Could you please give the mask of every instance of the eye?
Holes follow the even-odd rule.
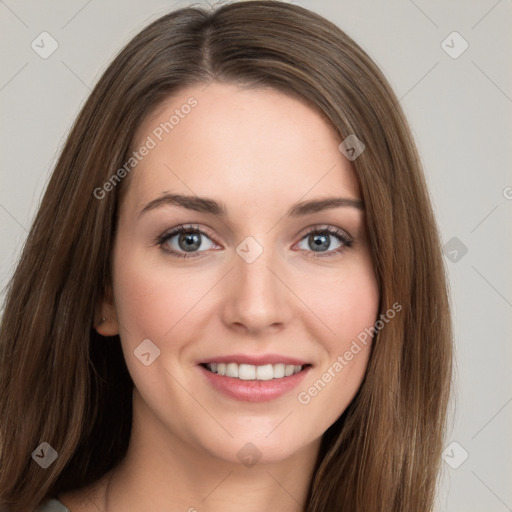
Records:
[[[165,252],[179,258],[187,258],[200,257],[199,253],[218,247],[206,233],[198,227],[192,225],[188,226],[182,225],[174,229],[159,236],[155,243]],[[348,248],[352,247],[353,241],[344,231],[331,227],[314,227],[305,234],[298,245],[298,249],[311,253],[315,253],[314,257],[327,257],[344,252]]]
[[[190,258],[191,257],[197,257],[196,254],[214,248],[215,244],[206,233],[194,226],[186,226],[182,225],[160,236],[157,240],[157,244],[166,252],[178,257]]]
[[[353,245],[353,240],[344,232],[336,228],[330,227],[315,227],[305,234],[305,235],[298,244],[298,248],[306,251],[316,253],[313,257],[319,257],[330,256],[341,253]]]

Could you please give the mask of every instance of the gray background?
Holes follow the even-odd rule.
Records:
[[[342,0],[296,1],[335,22],[367,50],[388,77],[408,116],[423,160],[444,244],[451,286],[457,353],[456,392],[438,502],[438,511],[491,512],[512,511],[512,394],[511,377],[512,285],[510,267],[512,248],[510,233],[512,202],[512,174],[507,161],[512,133],[512,69],[510,65],[512,0],[491,0],[455,1],[397,0],[381,2]],[[146,0],[138,2],[75,0],[65,2],[0,0],[0,27],[3,63],[0,72],[1,137],[0,208],[0,285],[3,289],[14,267],[43,190],[65,138],[78,111],[114,54],[149,22],[172,9],[193,4],[189,1]],[[31,46],[32,41],[47,52],[51,41],[37,37],[45,30],[59,43],[56,51],[44,60]],[[469,45],[463,53],[464,41],[451,34],[456,30]]]

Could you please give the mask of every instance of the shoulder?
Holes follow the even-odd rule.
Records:
[[[63,505],[59,500],[55,499],[51,499],[42,503],[34,512],[72,512],[68,508]]]
[[[110,476],[110,472],[108,472],[98,480],[89,484],[84,487],[60,492],[55,498],[41,504],[34,512],[97,512],[103,509],[102,505],[105,492],[106,484],[109,480]]]

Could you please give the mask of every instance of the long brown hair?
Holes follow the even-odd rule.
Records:
[[[0,509],[16,512],[27,512],[47,498],[94,482],[117,464],[125,454],[130,437],[132,384],[117,337],[105,341],[92,327],[98,303],[110,287],[112,244],[122,182],[100,200],[92,192],[103,185],[126,161],[134,133],[143,118],[164,99],[189,85],[216,81],[273,88],[304,99],[339,131],[340,142],[352,133],[366,145],[365,151],[353,162],[365,206],[367,229],[380,291],[381,313],[399,302],[403,309],[387,327],[376,334],[365,378],[354,400],[324,435],[304,510],[310,512],[349,510],[353,512],[411,512],[432,510],[441,456],[451,379],[452,339],[445,275],[438,235],[418,155],[402,110],[386,79],[366,53],[339,28],[318,15],[298,6],[272,1],[230,3],[212,11],[188,7],[163,16],[139,33],[119,54],[100,79],[78,117],[55,168],[9,287],[0,333]],[[30,456],[43,441],[58,451],[58,459],[44,470]]]

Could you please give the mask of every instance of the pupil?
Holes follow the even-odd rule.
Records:
[[[199,248],[201,244],[200,237],[198,233],[188,233],[186,234],[182,233],[179,238],[179,244],[182,249],[188,252],[191,252]]]

